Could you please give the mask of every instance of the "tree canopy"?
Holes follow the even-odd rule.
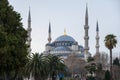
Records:
[[[113,61],[113,65],[115,65],[119,66],[120,64],[119,59],[116,57]]]
[[[112,34],[108,34],[105,38],[104,42],[105,40],[105,46],[109,49],[114,49],[112,48],[116,47],[117,42],[116,37],[116,36]]]
[[[107,70],[105,73],[104,80],[110,80],[110,72]]]
[[[33,53],[31,58],[30,58],[28,63],[26,64],[25,69],[25,73],[27,76],[25,77],[29,77],[30,75],[36,80],[44,80],[48,78],[48,77],[52,77],[53,78],[53,77],[58,75],[59,73],[64,72],[65,72],[66,67],[62,61],[61,58],[60,58],[57,56],[51,54],[46,56],[42,54],[37,53]],[[51,79],[53,80],[55,79]]]
[[[25,66],[27,59],[27,55],[28,55],[26,42],[27,38],[27,32],[23,27],[22,22],[21,24],[21,19],[22,19],[19,13],[15,11],[14,11],[13,7],[9,4],[8,0],[0,0],[0,73],[1,73],[0,75],[8,77],[8,74],[10,78],[16,75],[20,69],[21,69]]]

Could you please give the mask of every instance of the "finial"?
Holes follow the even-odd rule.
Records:
[[[64,35],[66,35],[66,29],[64,29]]]

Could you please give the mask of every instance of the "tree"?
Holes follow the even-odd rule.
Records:
[[[113,61],[113,68],[112,73],[113,71],[113,77],[115,80],[119,80],[120,78],[119,74],[120,76],[120,65],[118,57],[116,57]]]
[[[110,80],[110,72],[107,70],[105,73],[105,75],[104,80]]]
[[[105,69],[106,70],[107,70],[109,65],[108,64],[108,54],[104,52],[100,52],[99,54],[95,54],[95,56],[94,57],[97,68],[97,71],[95,72],[96,76],[96,79],[101,80],[105,79],[104,78]]]
[[[88,62],[86,66],[85,67],[88,72],[87,77],[87,79],[85,80],[95,80],[95,73],[97,70],[97,66],[95,62],[93,57],[88,57],[88,61],[87,59]]]
[[[107,70],[108,68],[109,63],[108,54],[104,52],[101,52],[100,55],[100,62],[102,65],[103,70]]]
[[[44,54],[34,53],[36,54],[32,54],[32,56],[29,61],[26,65],[25,68],[25,72],[28,76],[29,78],[30,74],[35,80],[46,80],[44,79],[48,77],[47,63],[47,62],[44,56],[42,55]]]
[[[76,75],[75,74],[79,74],[80,75],[79,78],[83,78],[86,73],[85,67],[84,69],[86,62],[85,64],[85,60],[81,59],[79,58],[81,57],[77,57],[79,56],[75,53],[71,53],[66,59],[64,59],[65,66],[66,64],[68,69],[67,70],[67,75],[70,76],[70,74],[73,79]],[[78,76],[79,75],[77,75],[77,76]]]
[[[27,32],[23,27],[23,26],[21,22],[21,18],[20,14],[13,10],[13,7],[10,5],[9,4],[8,0],[0,0],[0,76],[4,77],[5,80],[10,79],[15,80],[16,77],[19,72],[22,68],[24,68],[25,65],[27,61],[27,55],[28,55],[26,42],[27,38]]]
[[[94,58],[92,57],[88,57],[87,62],[95,61],[94,60]]]
[[[115,40],[116,36],[112,34],[108,34],[105,38],[104,43],[105,41],[105,46],[109,49],[110,53],[110,68],[111,78],[112,80],[112,50],[115,46],[116,47],[117,41],[116,38]]]
[[[120,65],[118,57],[117,59],[116,57],[113,61],[113,65],[115,65],[119,66]]]
[[[47,62],[49,63],[48,66],[50,74],[50,77],[52,77],[52,80],[56,80],[57,75],[60,73],[65,71],[66,69],[66,67],[62,59],[62,58],[59,57],[51,54],[47,56],[49,61]]]

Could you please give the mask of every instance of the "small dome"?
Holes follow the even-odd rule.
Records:
[[[67,47],[61,46],[59,47],[57,47],[53,50],[56,51],[71,51],[71,49]]]
[[[63,35],[59,37],[54,41],[70,41],[75,42],[75,41],[71,36],[65,35]]]

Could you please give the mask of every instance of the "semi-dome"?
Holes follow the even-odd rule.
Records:
[[[54,41],[68,41],[75,42],[75,38],[74,40],[71,36],[65,35],[63,35],[59,37]]]

